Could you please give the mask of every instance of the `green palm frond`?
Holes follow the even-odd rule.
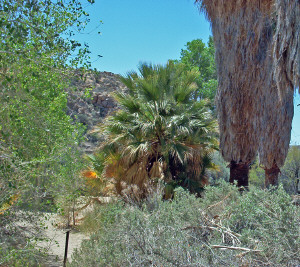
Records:
[[[127,95],[123,93],[119,92],[118,92],[113,95],[115,99],[124,109],[128,110],[129,113],[134,113],[139,112],[140,108],[140,104],[136,99],[134,96]]]
[[[191,149],[189,147],[182,143],[174,142],[175,143],[171,143],[169,149],[169,154],[172,156],[170,157],[176,158],[182,165],[185,161],[186,156],[187,152]]]
[[[122,76],[120,76],[120,80],[128,89],[128,93],[129,95],[133,95],[136,91],[136,79],[138,78],[138,74],[135,72],[129,72],[126,77]]]
[[[217,146],[217,124],[210,111],[207,101],[197,101],[192,100],[196,87],[195,78],[197,78],[198,72],[187,70],[182,66],[170,62],[165,66],[157,66],[149,64],[140,64],[139,69],[139,74],[132,72],[125,77],[121,77],[121,81],[128,87],[128,93],[115,93],[115,98],[123,109],[106,119],[101,129],[106,139],[101,149],[107,156],[107,170],[109,177],[114,177],[119,184],[119,191],[123,179],[124,181],[141,185],[148,179],[157,175],[167,180],[174,179],[179,183],[188,179],[195,181],[199,187],[199,182],[204,176],[205,168],[212,166],[209,162],[209,152]],[[141,175],[146,175],[143,179]]]
[[[153,66],[152,64],[145,63],[141,63],[138,67],[139,73],[140,71],[141,77],[145,80],[146,80],[152,77],[155,72],[156,74],[157,66]]]
[[[141,80],[140,82],[139,80],[139,89],[140,97],[144,100],[148,102],[149,101],[157,102],[160,98],[160,95],[161,93],[157,85],[157,84],[154,83],[154,81]]]

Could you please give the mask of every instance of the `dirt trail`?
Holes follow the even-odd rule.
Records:
[[[58,216],[51,214],[46,214],[49,219],[44,221],[46,229],[44,231],[45,236],[50,240],[46,241],[41,241],[37,243],[38,246],[48,250],[49,257],[47,261],[42,264],[46,267],[56,267],[63,266],[63,261],[65,248],[66,236],[66,230],[57,228],[56,224],[59,220]],[[89,239],[89,236],[80,232],[76,230],[71,230],[69,235],[68,256],[68,260],[70,263],[72,254],[76,248],[79,248],[83,240]]]

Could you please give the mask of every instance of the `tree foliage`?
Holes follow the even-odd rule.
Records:
[[[300,192],[300,147],[298,146],[291,146],[285,162],[285,164],[281,172],[280,181],[283,185],[286,191],[291,194],[299,194]]]
[[[210,99],[213,103],[218,85],[217,81],[216,68],[214,57],[215,51],[213,39],[210,35],[207,45],[200,39],[196,39],[191,41],[186,44],[186,49],[181,49],[181,56],[179,61],[175,61],[178,62],[183,63],[188,70],[198,70],[199,74],[196,80],[198,87],[193,96],[195,100],[200,99]]]
[[[65,90],[69,85],[68,81],[75,67],[88,67],[89,48],[73,40],[74,32],[83,30],[88,14],[84,11],[81,1],[73,0],[62,1],[38,0],[2,0],[0,4],[0,139],[0,209],[10,203],[28,206],[33,204],[36,200],[46,196],[50,192],[53,196],[54,188],[59,189],[56,193],[74,194],[74,180],[80,167],[79,153],[77,147],[82,135],[82,129],[80,125],[74,124],[66,112],[67,100]],[[5,210],[0,216],[0,229],[7,224],[14,209],[10,208]],[[71,191],[64,191],[68,184]],[[18,201],[10,201],[18,195]]]
[[[300,151],[299,146],[290,146],[288,154],[284,165],[279,176],[279,181],[283,186],[286,191],[290,194],[297,194],[300,190],[299,186],[300,170]],[[250,174],[250,184],[254,185],[261,188],[264,188],[264,181],[265,171],[259,163],[258,158],[251,167]]]
[[[205,183],[205,169],[212,166],[210,156],[211,151],[216,148],[217,143],[216,139],[217,135],[216,123],[206,101],[193,101],[192,96],[198,88],[195,80],[199,72],[192,70],[186,70],[183,65],[179,65],[169,62],[166,66],[142,64],[139,68],[140,74],[135,72],[129,73],[127,77],[122,77],[121,81],[129,88],[127,93],[116,92],[115,97],[122,109],[112,116],[108,118],[102,127],[102,133],[107,138],[101,149],[107,154],[105,172],[106,176],[116,179],[116,189],[120,194],[124,188],[125,184],[137,186],[139,194],[145,193],[145,184],[156,179],[161,179],[170,184],[174,183],[182,185],[197,193]]]

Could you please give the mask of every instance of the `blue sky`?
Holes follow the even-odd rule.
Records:
[[[77,40],[90,44],[92,67],[102,71],[107,71],[120,74],[125,74],[129,71],[136,70],[137,66],[140,62],[151,62],[155,64],[165,64],[168,59],[178,59],[180,56],[180,51],[184,48],[186,43],[195,39],[199,38],[206,42],[211,34],[210,27],[203,14],[200,14],[195,5],[193,0],[95,0],[95,4],[85,7],[90,15],[90,22],[86,30],[86,34],[80,34],[76,36]],[[295,114],[293,122],[292,137],[291,144],[300,144],[300,105],[300,97],[298,94],[295,98]],[[97,54],[103,56],[97,61]],[[99,25],[100,20],[104,23]],[[101,35],[96,33],[100,31]]]

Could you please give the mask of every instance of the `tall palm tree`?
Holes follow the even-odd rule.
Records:
[[[270,86],[264,88],[264,97],[265,101],[262,107],[265,110],[262,118],[262,127],[259,151],[259,156],[260,164],[265,168],[265,186],[273,185],[274,186],[278,185],[278,177],[280,172],[280,168],[283,167],[288,152],[291,134],[292,122],[294,112],[293,101],[293,97],[294,93],[293,89],[289,88],[283,94],[279,94],[274,80]]]
[[[274,59],[275,61],[274,72],[277,84],[277,86],[282,94],[287,89],[296,88],[300,83],[300,4],[299,0],[276,0],[277,27],[275,36],[274,41]]]
[[[172,181],[196,191],[205,184],[205,168],[211,165],[208,160],[210,152],[217,147],[217,132],[216,122],[213,118],[208,104],[204,101],[193,101],[192,97],[197,87],[195,81],[199,72],[184,70],[183,66],[169,62],[166,66],[156,66],[144,64],[140,65],[139,70],[140,74],[133,72],[126,77],[121,77],[121,81],[129,88],[126,93],[119,92],[114,95],[121,106],[121,110],[106,120],[102,127],[102,132],[106,139],[100,150],[106,154],[106,166],[104,174],[116,180],[116,188],[119,193],[131,186],[140,195],[145,193],[149,184],[156,179],[162,179],[167,183]]]
[[[264,124],[259,152],[261,164],[265,165],[265,183],[266,187],[278,184],[278,176],[281,168],[284,164],[288,151],[289,147],[293,114],[293,99],[294,89],[299,86],[300,68],[300,2],[296,0],[275,0],[275,4],[277,20],[276,23],[276,32],[273,39],[273,45],[272,62],[275,81],[270,86],[265,88],[264,93],[266,94],[265,101],[265,113],[263,123]]]
[[[268,71],[270,68],[270,60],[267,52],[271,50],[272,40],[272,31],[270,17],[272,6],[271,1],[267,0],[226,1],[220,0],[196,0],[200,7],[206,14],[211,23],[215,43],[217,68],[219,87],[216,99],[220,132],[220,150],[225,160],[230,162],[230,182],[237,181],[238,186],[248,186],[248,176],[250,164],[253,162],[257,154],[260,141],[263,113],[262,106],[264,102],[264,88],[269,85],[270,79]]]
[[[216,47],[216,59],[218,67],[219,83],[219,92],[217,98],[217,104],[219,112],[220,132],[221,140],[220,144],[222,153],[225,159],[231,162],[231,182],[238,179],[238,185],[247,185],[247,172],[254,155],[259,150],[260,163],[264,165],[266,177],[265,182],[266,186],[278,184],[278,175],[287,155],[290,139],[291,126],[293,115],[293,88],[299,85],[299,23],[299,1],[277,0],[276,7],[278,18],[276,35],[274,39],[273,26],[274,1],[261,0],[231,1],[211,0],[199,0],[200,8],[204,10],[211,21]],[[273,75],[273,69],[275,74],[277,85],[276,87]],[[273,45],[275,50],[272,56]]]

